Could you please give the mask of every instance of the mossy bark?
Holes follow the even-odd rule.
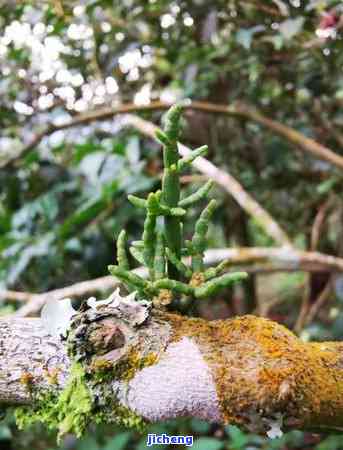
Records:
[[[171,315],[169,320],[173,323],[174,339],[178,340],[186,335],[193,338],[198,345],[213,374],[219,399],[223,422],[241,425],[258,432],[269,420],[282,415],[284,427],[301,429],[314,428],[342,429],[343,425],[343,342],[304,343],[285,327],[270,320],[253,316],[244,316],[229,320],[208,322],[198,319],[185,319]]]
[[[0,401],[5,404],[23,404],[36,409],[44,393],[68,400],[66,393],[72,358],[78,359],[84,373],[83,381],[90,395],[89,414],[82,426],[93,420],[99,421],[120,418],[127,425],[138,425],[153,417],[166,419],[178,415],[197,415],[196,406],[198,391],[195,383],[187,385],[171,373],[161,386],[154,377],[148,387],[149,378],[145,377],[144,386],[156,392],[156,398],[163,398],[170,387],[178,400],[165,405],[163,412],[157,401],[149,406],[159,411],[156,415],[149,413],[144,418],[144,409],[126,400],[131,388],[139,389],[143,373],[162,374],[171,367],[171,348],[186,339],[201,357],[204,363],[196,367],[192,353],[182,356],[190,376],[199,377],[199,367],[210,372],[203,387],[210,389],[214,386],[216,396],[201,406],[201,417],[239,425],[258,432],[267,431],[269,422],[282,416],[284,429],[343,429],[343,342],[305,343],[284,327],[267,319],[250,316],[212,322],[160,312],[149,312],[138,320],[126,313],[117,314],[104,307],[92,322],[86,312],[78,315],[74,331],[79,330],[68,345],[74,347],[67,357],[66,343],[45,334],[40,319],[1,319],[0,325]],[[193,410],[186,405],[189,398],[193,398]],[[218,408],[218,416],[212,412]],[[81,329],[87,321],[88,327]]]

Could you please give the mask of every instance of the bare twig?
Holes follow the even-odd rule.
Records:
[[[310,247],[311,251],[315,251],[318,245],[319,239],[326,216],[326,215],[328,211],[332,205],[332,197],[329,197],[319,208],[315,217],[312,228],[311,233],[311,242]]]
[[[318,252],[309,252],[287,247],[248,247],[244,248],[220,249],[214,250],[217,260],[228,260],[228,267],[241,265],[267,263],[269,264],[269,269],[275,268],[278,271],[282,271],[339,272],[343,272],[343,258],[336,257]]]
[[[270,130],[283,137],[288,141],[296,145],[300,149],[315,156],[320,159],[328,162],[342,169],[343,169],[343,157],[337,154],[327,147],[306,136],[290,127],[284,125],[263,115],[258,111],[240,103],[230,108],[237,113],[236,114],[265,126]]]
[[[332,205],[332,197],[329,197],[319,208],[315,217],[311,231],[311,239],[310,250],[315,251],[318,246],[319,238],[325,219],[328,210]],[[308,314],[311,304],[310,298],[311,292],[310,286],[312,277],[307,277],[305,282],[301,305],[299,315],[294,327],[294,331],[298,334],[300,334],[304,327],[308,322]]]
[[[195,174],[191,175],[184,175],[180,177],[180,181],[182,184],[206,182],[208,179],[209,178],[205,175],[198,175]]]
[[[328,299],[331,293],[332,289],[332,277],[330,277],[325,286],[315,301],[312,305],[307,314],[305,320],[305,325],[309,325],[314,319],[318,312],[324,304]]]
[[[253,6],[257,11],[261,11],[263,13],[279,18],[288,14],[285,14],[285,12],[286,8],[280,8],[280,2],[274,0],[275,5],[276,4],[277,8],[275,8],[271,6],[265,5],[257,0],[251,0],[248,2],[242,2],[243,4],[247,4]]]
[[[313,106],[313,110],[312,114],[317,121],[320,127],[327,133],[335,139],[339,146],[343,148],[343,135],[340,131],[322,112],[326,110],[319,98],[314,100]]]
[[[307,275],[305,282],[304,283],[303,289],[302,300],[300,310],[298,317],[294,326],[294,332],[298,334],[300,334],[304,327],[310,303],[310,279]]]

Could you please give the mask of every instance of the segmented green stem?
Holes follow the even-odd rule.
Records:
[[[165,248],[163,234],[159,232],[158,231],[156,238],[155,254],[154,259],[154,272],[155,278],[156,280],[163,279],[166,275],[166,269]]]
[[[156,220],[156,216],[152,215],[148,212],[144,223],[143,240],[144,245],[143,254],[144,261],[149,271],[151,281],[154,280],[154,274],[153,267],[154,263],[155,245],[155,234]]]
[[[186,278],[190,278],[192,275],[192,270],[188,267],[168,248],[166,250],[166,255],[170,262],[176,267],[180,274],[183,274]]]
[[[207,298],[214,295],[221,290],[231,285],[236,282],[240,281],[246,278],[249,275],[245,272],[236,272],[234,273],[228,273],[214,279],[203,284],[202,286],[195,288],[194,293],[195,297],[200,299],[203,298]]]
[[[194,193],[183,199],[179,201],[179,207],[183,207],[181,208],[187,207],[207,197],[208,194],[214,183],[212,180],[208,180],[205,185],[200,188]]]
[[[147,209],[148,209],[150,214],[157,216],[174,216],[179,217],[183,216],[187,213],[186,212],[183,208],[179,207],[169,207],[161,203],[160,199],[160,195],[157,193],[153,193],[149,194],[148,200],[146,204]]]
[[[128,195],[128,197],[127,197],[130,202],[131,203],[135,206],[139,208],[146,208],[147,206],[147,200],[137,197],[133,195]]]
[[[179,159],[179,155],[177,147],[177,141],[179,133],[179,122],[182,109],[180,105],[175,105],[167,112],[164,132],[167,139],[164,144],[163,152],[164,166],[165,167],[162,182],[162,200],[163,204],[170,208],[178,207],[180,196],[180,186],[179,175],[177,167],[177,163]],[[166,245],[174,252],[177,257],[181,257],[181,249],[182,237],[179,217],[175,216],[166,216],[164,219],[165,229]],[[168,276],[172,278],[178,279],[178,272],[174,266],[168,264]]]
[[[132,241],[131,245],[136,248],[141,249],[145,248],[144,247],[144,243],[143,240],[135,240],[137,241]]]
[[[129,270],[129,262],[127,257],[126,248],[127,237],[126,232],[125,230],[122,230],[119,235],[117,241],[117,255],[118,265],[122,268],[126,270]]]
[[[160,129],[157,129],[155,133],[155,135],[158,141],[163,145],[167,146],[171,144],[170,140],[169,139],[166,135],[165,132]]]
[[[170,290],[174,293],[178,293],[188,295],[193,295],[194,293],[194,288],[191,286],[179,281],[166,278],[154,282],[152,286],[156,289],[166,289]]]
[[[182,104],[176,104],[171,107],[166,114],[165,119],[165,123],[164,132],[169,141],[173,147],[171,150],[177,152],[176,144],[179,136],[180,126],[180,121],[182,110]],[[165,161],[165,166],[167,167],[172,164],[177,162],[178,158],[178,154],[174,161],[171,154],[167,154],[167,161]]]
[[[139,264],[144,265],[144,260],[143,253],[137,248],[133,246],[131,246],[129,250],[132,256],[137,260]]]
[[[207,207],[203,210],[200,216],[195,225],[195,231],[192,240],[192,266],[193,272],[199,272],[203,271],[204,266],[203,261],[204,252],[206,248],[206,237],[210,220],[215,208],[216,208],[217,203],[215,200],[211,200]]]
[[[180,159],[177,164],[178,170],[181,171],[183,170],[191,164],[197,157],[206,155],[208,150],[208,146],[204,145],[190,152],[190,154]]]
[[[211,267],[207,269],[204,273],[204,276],[206,281],[212,278],[216,277],[227,267],[230,262],[230,260],[224,260],[215,267]]]
[[[124,269],[118,266],[113,265],[109,265],[108,269],[111,274],[115,276],[126,284],[130,286],[132,286],[137,290],[141,292],[144,291],[149,290],[150,286],[150,283],[146,280],[134,273]]]

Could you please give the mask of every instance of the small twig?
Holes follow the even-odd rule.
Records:
[[[307,314],[305,320],[305,325],[309,325],[314,319],[321,308],[328,299],[332,290],[332,277],[330,277],[325,286],[315,301],[312,305]]]
[[[250,0],[247,5],[251,4],[256,10],[269,15],[274,16],[278,18],[282,18],[284,16],[289,14],[284,13],[287,9],[287,7],[281,7],[280,2],[273,0],[277,7],[278,8],[275,8],[271,6],[265,5],[261,2],[257,0]],[[242,3],[246,4],[246,2]]]
[[[305,325],[307,315],[310,303],[310,280],[308,276],[304,282],[302,300],[300,310],[297,321],[296,322],[294,326],[294,332],[298,334],[300,334],[303,329]]]
[[[290,127],[284,125],[265,116],[258,111],[248,107],[243,104],[237,104],[231,108],[239,115],[239,114],[247,119],[252,120],[260,124],[265,126],[270,130],[283,137],[290,142],[296,145],[300,149],[313,155],[320,159],[328,162],[342,169],[343,169],[343,157],[337,154],[327,147],[308,137]]]
[[[314,220],[313,225],[311,231],[311,238],[310,249],[311,251],[315,251],[317,249],[318,245],[319,239],[326,216],[326,215],[328,211],[332,205],[332,197],[329,197],[319,208]]]
[[[327,119],[323,113],[325,109],[322,104],[322,102],[318,99],[317,98],[314,102],[313,111],[313,115],[314,117],[317,121],[320,127],[323,128],[327,135],[328,133],[330,137],[332,136],[336,141],[339,145],[339,146],[343,148],[343,134]]]
[[[311,233],[311,241],[310,250],[314,251],[318,248],[319,237],[321,233],[322,227],[324,223],[327,211],[331,207],[332,203],[332,199],[330,196],[320,207],[315,217],[312,228]],[[299,335],[307,322],[308,314],[311,304],[310,294],[311,288],[310,290],[311,277],[307,277],[304,288],[300,310],[298,318],[294,327],[294,331]]]

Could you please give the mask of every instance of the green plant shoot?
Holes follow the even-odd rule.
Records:
[[[145,200],[131,195],[127,198],[135,207],[145,209],[146,215],[142,237],[141,241],[134,241],[129,250],[131,254],[140,264],[144,264],[148,268],[149,277],[145,279],[130,271],[126,247],[127,243],[126,232],[121,230],[117,242],[117,255],[118,265],[109,267],[109,272],[122,281],[129,291],[136,290],[139,297],[153,300],[155,305],[166,304],[165,299],[177,299],[183,297],[190,297],[194,299],[208,298],[234,283],[243,280],[248,276],[245,272],[239,272],[223,273],[228,264],[227,260],[222,262],[216,267],[205,269],[204,255],[207,245],[207,234],[210,221],[216,207],[216,201],[212,199],[202,212],[195,224],[194,235],[190,241],[184,241],[182,234],[183,224],[188,208],[207,197],[214,183],[210,180],[195,192],[187,197],[181,199],[180,185],[180,174],[199,156],[205,155],[207,151],[207,146],[203,146],[193,151],[189,156],[181,158],[179,154],[177,144],[180,131],[180,123],[182,107],[179,103],[171,107],[166,116],[164,130],[157,130],[156,137],[163,147],[164,170],[162,180],[162,190],[151,192]],[[191,267],[187,266],[181,258],[191,257]],[[160,216],[163,220],[162,226],[158,220]]]

